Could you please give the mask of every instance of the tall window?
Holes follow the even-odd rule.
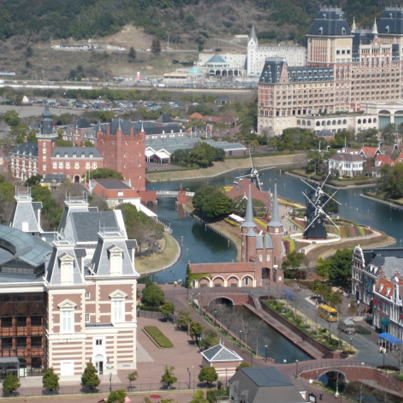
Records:
[[[123,322],[124,320],[124,301],[122,300],[113,300],[112,303],[112,317],[114,322]]]
[[[61,323],[61,330],[63,333],[67,333],[72,332],[72,325],[73,311],[69,310],[64,310],[66,311],[61,311],[62,318]]]

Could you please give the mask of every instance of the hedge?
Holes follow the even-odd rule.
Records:
[[[165,348],[170,348],[174,347],[174,346],[170,340],[155,326],[145,326],[144,329],[153,339],[160,347]]]
[[[138,308],[141,310],[147,311],[160,312],[160,308],[158,307],[154,307],[142,305],[138,305]]]

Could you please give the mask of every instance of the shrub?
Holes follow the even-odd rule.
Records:
[[[174,346],[170,340],[155,326],[145,326],[144,329],[153,339],[160,347],[165,348],[170,348],[174,347]]]
[[[364,335],[370,335],[371,333],[371,331],[365,328],[360,325],[357,325],[356,328],[356,333]]]
[[[224,396],[228,396],[228,392],[225,390],[211,390],[207,391],[207,396],[206,396],[209,403],[214,403],[217,401],[217,397]]]

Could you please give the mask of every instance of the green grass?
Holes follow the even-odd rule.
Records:
[[[155,326],[145,326],[144,329],[153,339],[160,347],[165,348],[170,348],[174,347],[174,346],[170,340]]]

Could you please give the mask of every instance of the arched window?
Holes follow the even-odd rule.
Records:
[[[332,125],[336,125],[336,120],[333,120],[332,123]]]
[[[368,123],[372,123],[372,119],[370,117],[368,120]]]
[[[362,123],[360,118],[359,120],[358,118],[358,122],[356,123],[361,124]]]
[[[366,119],[363,119],[363,124],[366,124],[367,123]]]
[[[320,122],[318,120],[316,123],[316,126],[320,126]]]
[[[343,121],[343,124],[347,124],[347,120],[345,118]]]

